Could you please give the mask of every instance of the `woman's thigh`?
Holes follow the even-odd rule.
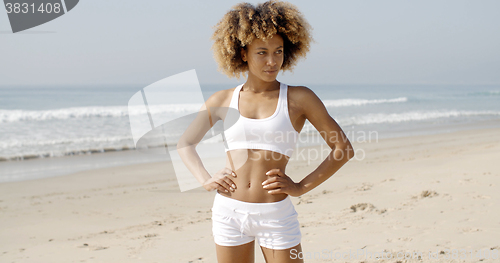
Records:
[[[261,246],[262,251],[265,259],[267,263],[303,263],[304,261],[298,256],[299,252],[302,252],[301,248],[301,244],[298,244],[298,245],[288,249],[276,250],[271,249],[264,247]]]
[[[216,244],[216,250],[218,263],[232,263],[236,262],[247,263],[254,263],[254,254],[255,240],[250,242],[242,245],[236,246],[221,246]]]

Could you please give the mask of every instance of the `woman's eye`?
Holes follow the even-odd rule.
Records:
[[[280,50],[279,50],[275,53],[280,54],[284,51]]]
[[[266,53],[264,52],[259,52],[258,54],[262,55]]]

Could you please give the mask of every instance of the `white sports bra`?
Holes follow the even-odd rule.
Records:
[[[243,83],[235,88],[229,107],[237,110],[235,111],[228,111],[224,122],[225,152],[236,149],[261,149],[276,152],[291,157],[293,153],[299,134],[294,128],[289,117],[287,97],[288,85],[280,83],[279,97],[277,107],[273,115],[263,119],[253,119],[242,116],[239,111],[239,94],[243,86]]]

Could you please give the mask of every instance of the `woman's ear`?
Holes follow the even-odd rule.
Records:
[[[241,53],[241,57],[244,62],[247,62],[246,51],[244,48],[241,48],[240,55]]]

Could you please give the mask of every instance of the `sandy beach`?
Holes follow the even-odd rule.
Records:
[[[498,262],[500,247],[500,213],[498,206],[500,199],[500,129],[481,129],[431,135],[396,138],[353,144],[358,151],[356,156],[332,177],[314,190],[300,197],[292,198],[299,216],[303,238],[302,247],[305,262],[479,262]],[[201,188],[180,193],[174,174],[167,174],[169,163],[162,162],[107,168],[81,172],[65,176],[0,184],[0,262],[216,262],[215,246],[212,239],[210,210],[215,193],[205,191]],[[291,160],[286,173],[297,181],[316,168],[323,159],[319,156],[311,160]],[[264,262],[260,249],[256,248],[256,262]],[[374,258],[377,254],[385,258],[378,261]],[[303,150],[318,149],[321,145]]]

